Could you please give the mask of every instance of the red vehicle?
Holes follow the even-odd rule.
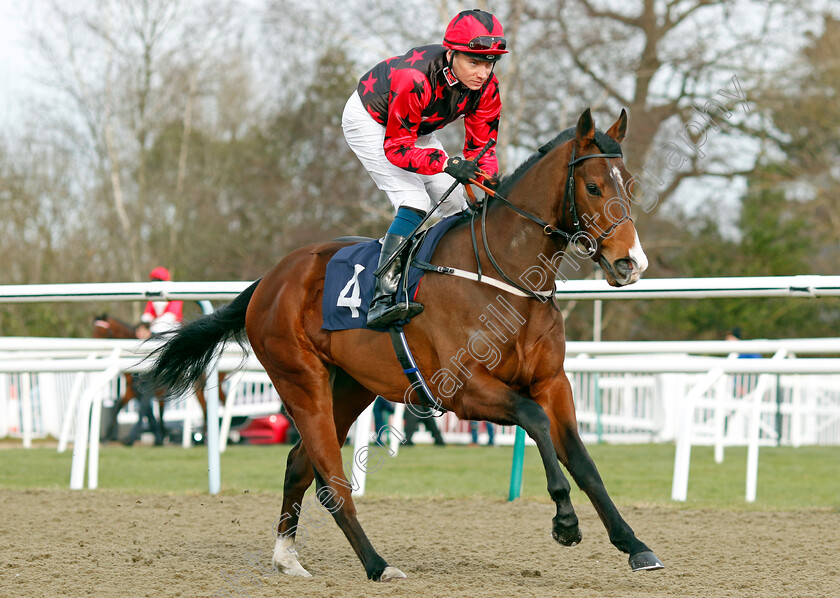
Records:
[[[289,421],[283,414],[276,414],[274,415],[250,419],[246,425],[238,431],[242,440],[250,444],[275,444],[287,442],[286,440],[290,425]]]

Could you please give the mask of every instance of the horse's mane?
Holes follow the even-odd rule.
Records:
[[[517,182],[540,160],[554,148],[574,138],[576,131],[576,127],[570,127],[560,133],[553,139],[542,146],[510,174],[504,175],[501,180],[498,191],[503,197],[508,195]],[[604,133],[596,130],[594,136],[596,145],[602,153],[622,153],[619,143]]]

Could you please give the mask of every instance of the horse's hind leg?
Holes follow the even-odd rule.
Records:
[[[275,531],[276,539],[272,563],[282,573],[293,576],[311,577],[310,573],[299,564],[295,545],[300,513],[302,512],[303,498],[314,477],[312,465],[300,439],[288,454],[285,475],[283,497],[282,513]]]
[[[598,471],[578,433],[571,388],[565,376],[560,376],[547,394],[549,398],[548,410],[552,428],[551,432],[557,456],[566,467],[578,485],[588,496],[605,526],[612,544],[622,551],[630,555],[629,562],[633,571],[658,569],[663,568],[662,563],[648,547],[636,537],[632,529],[621,516],[608,494]]]
[[[399,570],[389,566],[374,550],[356,518],[355,507],[350,494],[351,487],[343,472],[340,448],[352,423],[375,396],[338,369],[333,381],[334,401],[330,400],[329,375],[322,365],[318,375],[311,376],[308,384],[301,384],[300,376],[270,375],[301,435],[301,441],[289,455],[284,492],[283,511],[278,528],[278,538],[275,546],[274,563],[283,572],[299,575],[309,574],[297,562],[294,546],[304,544],[299,532],[305,532],[307,524],[314,526],[321,524],[323,517],[308,517],[317,510],[306,506],[301,499],[315,475],[318,479],[317,498],[326,511],[332,515],[362,562],[370,579],[381,581],[405,577]],[[300,522],[302,512],[304,521]]]
[[[312,505],[304,505],[304,495],[316,475],[311,462],[301,441],[298,441],[288,455],[285,474],[282,512],[276,531],[277,535],[273,563],[279,571],[288,575],[310,577],[310,573],[303,568],[298,561],[295,545],[300,516],[303,511],[307,523],[314,524],[312,519],[304,511],[312,511]],[[372,402],[374,395],[362,387],[341,370],[335,370],[332,378],[333,410],[336,433],[339,442],[342,446],[350,427],[361,412]],[[314,523],[321,526],[324,517],[319,517]],[[303,533],[307,534],[304,526]],[[341,408],[337,409],[339,402]]]

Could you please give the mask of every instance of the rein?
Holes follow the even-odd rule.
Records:
[[[545,235],[562,237],[568,243],[576,243],[584,231],[581,226],[574,195],[575,190],[574,171],[577,164],[591,158],[610,158],[623,157],[620,153],[601,153],[575,157],[575,147],[573,146],[570,160],[568,164],[568,174],[564,191],[562,213],[566,214],[566,207],[568,203],[574,229],[572,234],[550,224],[538,216],[514,204],[498,193],[475,180],[471,178],[470,183],[475,185],[486,193],[488,198],[481,206],[481,224],[483,245],[486,255],[496,271],[506,282],[528,296],[543,301],[546,296],[521,285],[506,274],[495,259],[489,246],[486,230],[486,217],[490,199],[498,200],[505,206],[541,227]],[[475,220],[478,210],[473,210],[470,216],[470,225],[473,247],[478,269],[478,281],[481,282],[481,267],[475,231]],[[595,240],[595,247],[587,249],[590,256],[597,259],[600,255],[602,242],[623,220],[614,223]],[[552,305],[556,310],[560,311],[555,294],[551,293]],[[469,186],[466,186],[467,192],[473,202],[475,198]],[[485,178],[487,173],[481,173]]]

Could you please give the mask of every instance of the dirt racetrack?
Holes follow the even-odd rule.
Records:
[[[506,597],[555,596],[578,597],[840,597],[840,514],[831,511],[769,512],[694,511],[647,507],[624,507],[623,515],[666,564],[665,570],[632,574],[624,556],[609,544],[606,534],[590,505],[577,505],[584,536],[581,546],[561,548],[550,538],[551,503],[532,502],[360,499],[359,516],[379,553],[409,576],[405,581],[388,584],[370,583],[346,540],[331,520],[317,526],[317,510],[304,535],[299,560],[316,577],[304,579],[262,574],[254,562],[268,573],[272,544],[271,527],[279,512],[279,496],[249,493],[222,496],[136,495],[104,491],[0,490],[0,596],[11,598],[37,596],[162,596],[427,597],[472,596]],[[237,575],[238,591],[231,581]]]

